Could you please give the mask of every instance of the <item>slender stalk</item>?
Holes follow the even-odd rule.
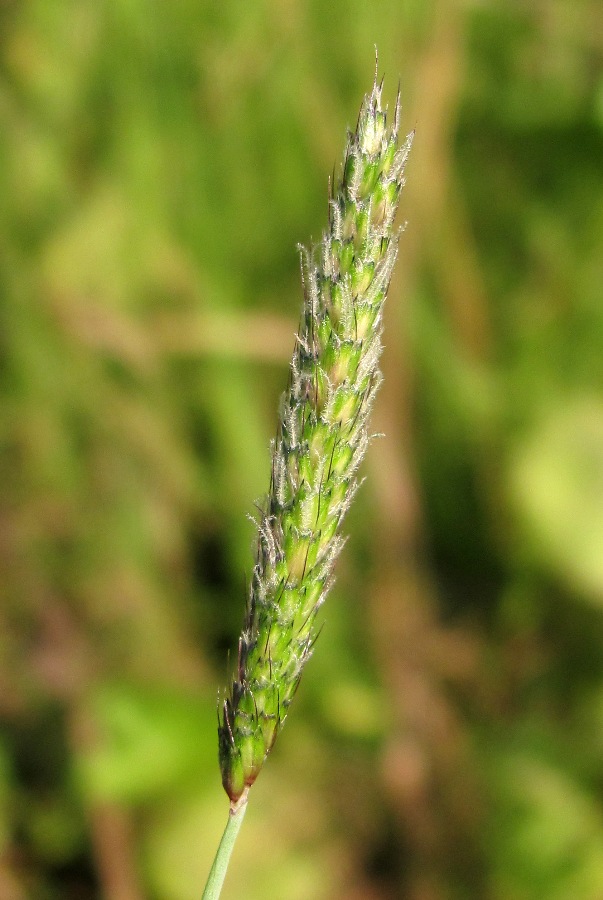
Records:
[[[247,793],[239,802],[231,805],[225,829],[221,840],[202,896],[202,900],[219,900],[233,848],[247,808]]]

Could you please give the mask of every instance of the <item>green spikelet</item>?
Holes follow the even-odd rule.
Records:
[[[355,133],[349,134],[341,175],[329,203],[329,229],[313,252],[302,250],[303,314],[291,365],[289,385],[282,399],[277,436],[273,443],[271,485],[259,519],[257,552],[244,628],[239,641],[237,668],[229,696],[223,703],[219,728],[219,752],[223,783],[234,807],[255,780],[283,724],[315,640],[315,617],[331,585],[333,566],[343,544],[340,526],[358,485],[356,474],[369,442],[368,417],[381,377],[378,366],[381,349],[382,309],[397,252],[398,234],[393,225],[413,134],[398,148],[399,95],[392,127],[388,127],[381,105],[382,86],[375,80],[371,93],[364,97]]]

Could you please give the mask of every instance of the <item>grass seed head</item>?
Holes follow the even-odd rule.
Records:
[[[376,82],[363,100],[355,132],[349,133],[341,175],[331,189],[328,230],[315,250],[300,249],[304,305],[291,367],[290,382],[281,402],[277,435],[272,445],[272,482],[259,516],[256,559],[234,680],[220,711],[219,753],[223,785],[235,806],[256,778],[286,718],[288,709],[316,640],[315,618],[332,582],[332,569],[344,543],[340,526],[358,485],[356,474],[369,442],[368,417],[381,377],[378,366],[381,352],[382,310],[396,256],[398,235],[393,226],[403,182],[403,172],[412,142],[412,134],[398,147],[399,93],[392,127],[381,104],[382,85]]]

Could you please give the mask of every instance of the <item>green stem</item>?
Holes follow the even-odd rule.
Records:
[[[220,896],[233,848],[247,808],[247,790],[236,805],[232,805],[229,814],[227,823],[223,834],[202,896],[202,900],[217,900]]]

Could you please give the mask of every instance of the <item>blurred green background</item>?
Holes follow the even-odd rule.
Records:
[[[598,0],[463,3],[410,0],[258,0],[248,3],[206,0],[1,0],[0,22],[0,900],[192,900],[199,897],[228,810],[217,767],[216,700],[240,628],[254,531],[246,516],[268,487],[269,451],[301,301],[296,244],[318,239],[326,222],[327,180],[373,75],[375,43],[391,107],[400,78],[405,130],[418,129],[401,206],[405,232],[387,307],[383,387],[375,412],[376,440],[364,468],[367,480],[346,523],[350,537],[324,617],[325,625],[286,728],[255,788],[224,897],[333,900],[488,898],[499,900],[599,900],[603,895],[603,9]]]

